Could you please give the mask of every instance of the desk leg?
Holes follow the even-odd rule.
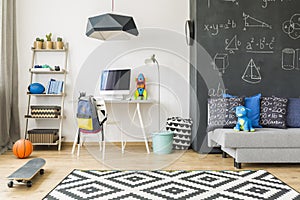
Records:
[[[140,103],[137,103],[137,114],[138,114],[141,127],[145,143],[145,144],[147,151],[148,155],[150,153],[148,145],[148,143],[145,131],[144,124],[143,122],[141,113],[140,108]]]

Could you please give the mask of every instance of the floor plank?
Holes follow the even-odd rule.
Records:
[[[17,159],[11,151],[6,152],[0,156],[0,180],[1,186],[0,199],[29,199],[41,199],[49,192],[65,177],[74,169],[92,169],[107,170],[111,169],[115,170],[120,169],[127,170],[154,170],[158,169],[175,170],[236,170],[233,166],[233,158],[227,158],[223,159],[220,154],[208,154],[210,155],[198,154],[191,150],[185,151],[176,151],[171,154],[165,155],[158,155],[153,153],[147,154],[144,145],[127,145],[125,153],[122,154],[119,145],[108,145],[106,149],[105,159],[103,163],[99,147],[95,145],[91,145],[87,144],[80,152],[80,156],[71,155],[71,145],[63,145],[61,152],[52,147],[36,148],[29,158],[25,159]],[[32,179],[33,185],[30,189],[22,184],[15,184],[13,188],[7,188],[8,181],[6,177],[16,170],[30,159],[40,157],[46,159],[45,172],[44,176],[38,175]],[[264,169],[283,181],[298,191],[300,191],[300,164],[242,164],[242,170],[255,170]]]

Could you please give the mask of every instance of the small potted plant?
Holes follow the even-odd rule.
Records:
[[[40,41],[42,44],[42,48],[44,48],[44,39],[40,39]]]
[[[42,49],[43,48],[43,44],[44,40],[39,38],[40,37],[37,37],[34,43],[34,48],[37,49]]]
[[[57,49],[63,49],[64,43],[62,42],[62,38],[61,37],[57,37],[56,48]]]
[[[47,40],[45,45],[46,47],[46,49],[52,49],[53,47],[53,42],[51,41],[52,33],[48,33],[50,34],[46,34],[46,40]]]

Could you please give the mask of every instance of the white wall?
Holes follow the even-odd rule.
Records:
[[[105,42],[100,41],[86,37],[85,33],[87,18],[93,16],[111,11],[111,1],[107,0],[54,0],[50,1],[42,0],[17,0],[17,27],[19,71],[20,117],[22,132],[24,134],[25,122],[23,117],[26,112],[27,101],[26,92],[30,76],[28,69],[31,64],[31,53],[30,48],[36,36],[45,38],[46,33],[52,32],[54,40],[59,35],[69,43],[70,50],[68,63],[69,71],[67,81],[65,109],[67,117],[64,122],[63,133],[67,141],[72,141],[76,130],[76,125],[74,115],[74,108],[73,104],[76,102],[74,98],[78,94],[73,94],[78,76],[90,55],[103,45]],[[138,28],[142,30],[146,28],[156,28],[181,35],[180,41],[169,41],[172,42],[184,43],[184,24],[186,19],[188,19],[188,0],[115,0],[115,12],[133,16]],[[168,56],[170,55],[162,54],[159,57],[162,65],[167,67],[172,67],[172,71],[183,77],[187,84],[178,86],[181,88],[178,92],[177,96],[185,96],[180,104],[180,111],[177,111],[178,108],[172,108],[174,103],[169,100],[170,96],[165,95],[162,100],[164,106],[168,109],[167,114],[188,116],[188,64],[184,62],[174,62],[174,58]],[[161,74],[161,79],[168,78],[167,82],[176,84],[176,78],[169,77],[168,70]],[[120,59],[124,62],[128,64],[134,55]],[[140,63],[145,58],[134,58],[133,64]],[[184,46],[183,53],[186,58],[188,46]],[[139,35],[140,37],[147,41],[147,36]],[[148,37],[150,42],[157,38]],[[162,36],[164,40],[168,40],[168,37]],[[126,45],[131,44],[128,40]],[[121,61],[117,59],[117,64]]]

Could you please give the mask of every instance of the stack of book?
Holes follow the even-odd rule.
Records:
[[[54,79],[50,79],[50,81],[48,83],[46,90],[46,94],[61,94],[63,90],[63,83],[65,82],[61,81],[58,81]]]

